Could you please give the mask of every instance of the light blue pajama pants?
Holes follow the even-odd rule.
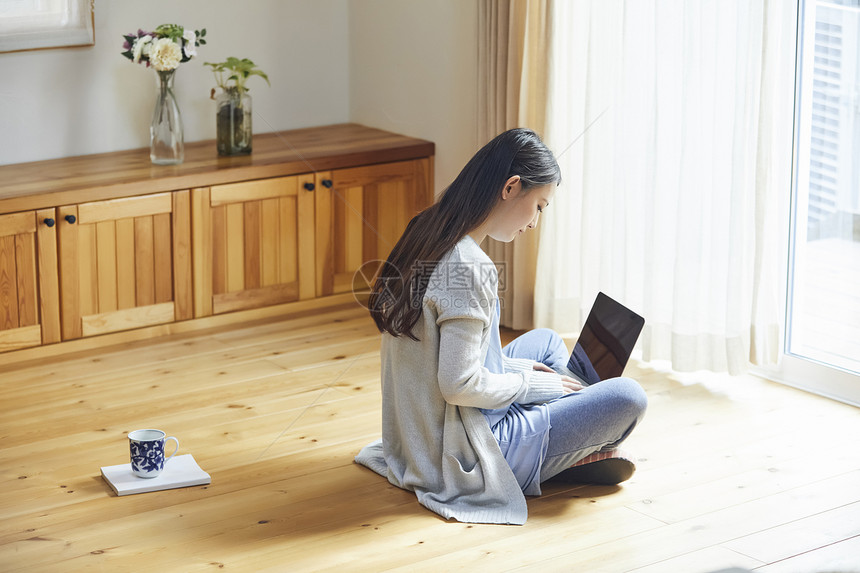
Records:
[[[541,467],[540,482],[551,478],[581,459],[595,452],[615,449],[625,440],[644,415],[647,404],[646,394],[637,382],[628,378],[614,378],[597,383],[548,403],[550,422],[551,426],[546,456]],[[550,329],[535,329],[524,334],[503,348],[503,353],[510,358],[530,359],[544,364],[563,375],[571,375],[567,367],[570,354],[560,336]]]

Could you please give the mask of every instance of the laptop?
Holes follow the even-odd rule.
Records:
[[[645,319],[603,293],[599,292],[588,316],[569,360],[568,368],[585,383],[590,385],[600,381],[621,376],[644,325]]]

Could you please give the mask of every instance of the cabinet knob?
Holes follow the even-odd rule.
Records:
[[[305,190],[309,191],[313,191],[315,188],[315,184],[312,182],[305,182],[303,186]]]
[[[55,220],[52,218],[47,218],[43,221],[45,225],[49,227],[53,227],[55,224]]]
[[[323,186],[327,188],[331,188],[333,185],[333,181],[329,179],[323,179],[321,182]]]
[[[76,221],[76,217],[73,215],[67,215],[63,218],[70,224],[74,224]]]

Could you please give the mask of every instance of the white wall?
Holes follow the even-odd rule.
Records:
[[[95,5],[96,46],[0,54],[0,165],[149,146],[148,129],[155,96],[155,72],[121,57],[123,34],[173,21],[193,29],[207,28],[208,45],[201,47],[197,58],[181,66],[175,81],[187,142],[215,138],[214,103],[208,97],[214,78],[202,62],[223,60],[226,56],[249,57],[271,76],[271,88],[258,78],[252,79],[256,133],[352,121],[436,142],[436,190],[446,187],[476,150],[477,45],[477,0],[184,0],[148,0],[144,2],[96,0]]]
[[[181,65],[176,77],[176,87],[187,142],[215,137],[214,106],[208,95],[214,84],[212,73],[201,62],[224,60],[227,56],[248,57],[268,73],[273,87],[256,77],[249,84],[254,101],[254,129],[255,133],[349,121],[348,0],[181,0],[112,1],[95,0],[95,46],[0,54],[0,164],[5,164],[149,146],[148,129],[154,102],[156,81],[154,72],[121,56],[123,35],[141,28],[150,30],[163,23],[177,23],[192,29],[206,28],[209,43],[199,49],[198,58]]]
[[[350,4],[350,117],[352,121],[434,141],[436,145],[435,185],[437,192],[447,186],[477,149],[477,0],[353,0]]]

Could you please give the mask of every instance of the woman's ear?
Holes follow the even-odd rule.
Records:
[[[521,179],[519,175],[514,175],[507,180],[504,185],[502,189],[502,200],[507,199],[511,197],[517,196],[521,190]]]

